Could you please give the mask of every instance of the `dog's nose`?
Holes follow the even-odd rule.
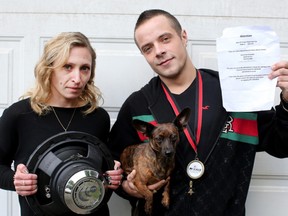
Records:
[[[168,157],[174,156],[173,155],[174,152],[170,150],[166,150],[168,151],[165,151],[165,155]]]

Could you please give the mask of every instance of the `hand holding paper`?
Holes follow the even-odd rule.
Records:
[[[217,39],[218,67],[219,71],[220,81],[222,91],[223,105],[227,111],[234,111],[241,112],[267,110],[271,109],[274,104],[274,99],[277,79],[272,80],[268,78],[272,65],[280,60],[280,51],[279,40],[276,34],[269,27],[257,26],[246,26],[240,27],[228,28],[223,31],[223,36]]]

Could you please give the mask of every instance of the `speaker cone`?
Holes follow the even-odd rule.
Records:
[[[107,188],[108,183],[104,175],[105,171],[113,169],[114,163],[112,156],[106,146],[98,138],[86,133],[73,131],[69,131],[58,134],[44,141],[31,155],[26,165],[30,173],[35,173],[38,177],[38,190],[36,194],[26,197],[27,202],[35,213],[41,215],[63,215],[73,213],[85,215],[93,213],[104,204],[108,202],[112,194],[111,190]]]

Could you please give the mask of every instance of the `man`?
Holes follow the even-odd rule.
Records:
[[[134,38],[139,49],[151,67],[158,75],[140,90],[130,95],[123,105],[110,134],[110,147],[117,160],[126,146],[143,142],[141,141],[131,123],[132,119],[139,118],[160,123],[170,121],[175,117],[175,113],[180,112],[184,108],[189,106],[192,111],[189,124],[188,133],[182,133],[180,142],[177,147],[176,160],[176,166],[171,177],[170,205],[168,210],[161,206],[161,186],[165,183],[165,179],[150,187],[151,191],[160,189],[155,195],[153,215],[186,216],[221,216],[225,215],[230,216],[245,215],[245,205],[256,152],[264,150],[273,156],[281,158],[288,156],[288,62],[281,62],[274,65],[269,76],[270,79],[278,78],[277,85],[282,89],[280,105],[276,106],[276,110],[248,113],[229,113],[223,108],[219,78],[217,72],[206,69],[196,69],[186,51],[187,35],[175,17],[163,10],[149,10],[143,12],[139,17],[135,27]],[[144,201],[135,188],[131,180],[136,175],[134,170],[122,184],[123,191],[118,193],[132,202],[138,201],[138,215],[144,215],[143,205]],[[239,133],[235,128],[236,126],[242,128]]]

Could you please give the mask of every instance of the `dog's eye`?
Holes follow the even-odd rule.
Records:
[[[178,141],[177,140],[177,136],[176,135],[172,135],[174,136],[171,136],[171,140],[174,142]]]
[[[163,137],[162,137],[158,136],[160,137],[155,137],[155,141],[158,143],[161,143],[163,141]]]

